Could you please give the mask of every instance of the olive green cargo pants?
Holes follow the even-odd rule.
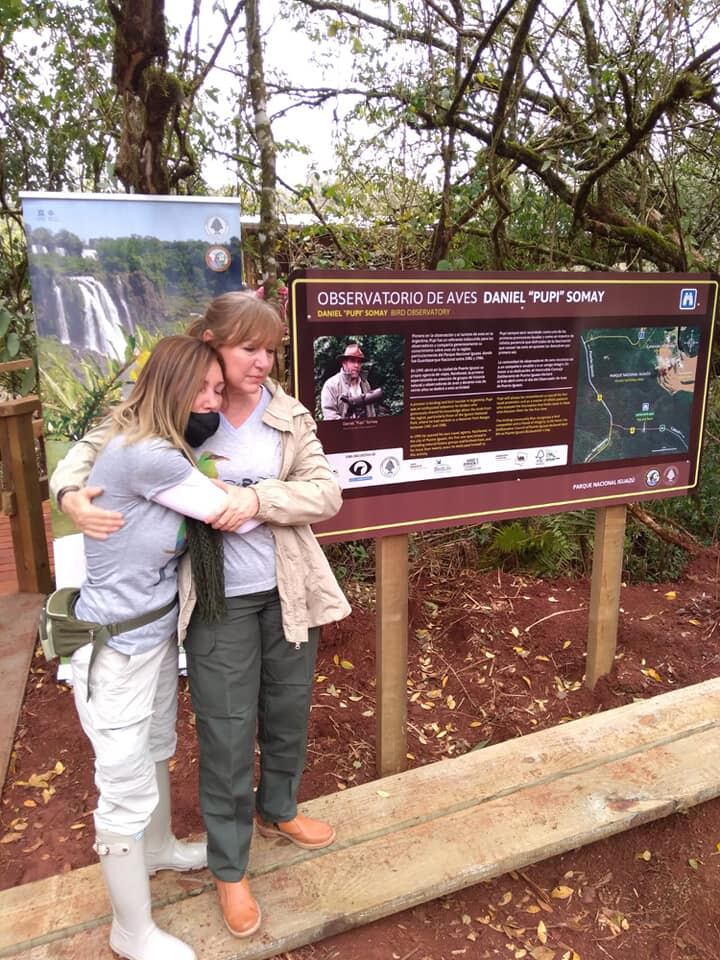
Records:
[[[226,882],[241,880],[246,871],[255,810],[265,820],[275,822],[291,820],[297,813],[296,798],[305,760],[308,718],[312,693],[319,628],[310,629],[308,642],[296,645],[285,640],[277,589],[227,600],[227,616],[221,624],[207,624],[194,615],[185,641],[189,681],[199,746],[199,766],[200,804],[208,835],[208,865],[213,875]],[[255,795],[253,790],[256,737],[260,748],[259,782]]]

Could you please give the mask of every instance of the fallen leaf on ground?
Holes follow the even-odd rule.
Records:
[[[555,951],[545,946],[539,946],[531,950],[530,955],[534,960],[554,960],[555,955]]]
[[[545,923],[541,920],[538,924],[537,929],[537,934],[538,938],[543,945],[547,942],[547,931]]]
[[[563,885],[559,885],[554,888],[551,893],[551,897],[558,899],[566,899],[570,897],[574,892],[573,888]]]
[[[640,670],[644,675],[657,682],[662,682],[662,678],[657,671],[653,668],[647,668]]]

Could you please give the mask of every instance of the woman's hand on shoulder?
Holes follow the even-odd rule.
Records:
[[[228,496],[228,502],[222,511],[215,516],[207,519],[214,529],[226,532],[231,532],[236,530],[244,523],[255,516],[259,509],[259,502],[257,496],[252,487],[240,487],[227,484],[219,480],[212,480],[214,484],[224,490]]]
[[[122,513],[107,510],[93,505],[92,500],[103,492],[102,487],[85,487],[78,490],[70,490],[64,493],[62,497],[61,512],[69,517],[78,530],[93,539],[103,540],[120,529],[124,524],[124,519]]]

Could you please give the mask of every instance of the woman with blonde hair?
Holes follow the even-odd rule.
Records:
[[[95,811],[96,847],[113,910],[110,947],[128,960],[195,960],[191,947],[159,929],[152,920],[148,874],[163,868],[191,869],[206,866],[205,844],[182,844],[171,834],[168,762],[175,750],[177,693],[177,563],[186,546],[184,513],[204,521],[228,515],[228,495],[195,468],[187,433],[194,422],[217,418],[225,387],[220,358],[211,345],[183,335],[160,340],[142,370],[127,401],[114,409],[104,433],[106,438],[90,474],[90,482],[103,490],[96,503],[110,513],[121,509],[125,523],[112,537],[102,540],[85,537],[86,575],[73,613],[81,620],[104,626],[109,638],[103,647],[87,641],[71,657],[74,698],[80,722],[94,749],[98,804]]]
[[[226,390],[218,431],[198,448],[202,461],[225,482],[236,486],[237,518],[257,524],[243,535],[231,533],[223,517],[215,526],[224,531],[221,578],[210,576],[200,585],[196,569],[185,561],[179,576],[181,603],[179,634],[184,637],[199,746],[200,772],[200,803],[208,834],[208,865],[215,877],[223,919],[233,936],[248,937],[260,927],[261,911],[250,890],[246,875],[253,821],[260,836],[285,840],[307,849],[323,848],[335,840],[334,828],[297,812],[297,795],[305,758],[308,722],[319,626],[346,616],[351,610],[309,525],[334,515],[341,506],[341,493],[316,434],[316,426],[309,412],[269,376],[284,329],[276,309],[251,294],[239,291],[217,297],[187,332],[216,348],[224,363]],[[95,489],[76,489],[86,478],[94,437],[77,445],[53,478],[53,490],[60,490],[63,509],[84,532],[113,539],[123,514],[103,511],[91,503]],[[261,749],[258,788],[253,792],[253,767],[256,738]]]

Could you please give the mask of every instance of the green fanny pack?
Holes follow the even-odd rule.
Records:
[[[42,609],[39,626],[39,637],[45,657],[49,660],[59,657],[70,657],[78,648],[92,643],[93,649],[89,666],[90,670],[98,652],[112,638],[122,633],[137,629],[163,617],[171,611],[177,602],[177,597],[173,597],[169,602],[162,607],[131,619],[108,624],[104,624],[78,619],[74,613],[80,590],[74,587],[65,587],[55,591],[47,597]]]

